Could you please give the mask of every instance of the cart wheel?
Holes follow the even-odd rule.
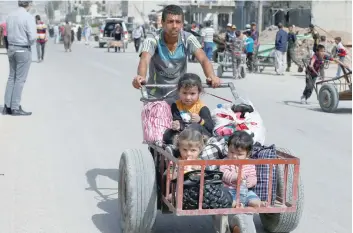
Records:
[[[147,232],[151,232],[155,222],[157,210],[156,176],[154,162],[152,156],[145,154],[144,156],[140,150],[126,150],[121,157],[119,167],[119,205],[121,216],[121,223],[122,233],[129,233],[133,232],[138,233]]]
[[[333,84],[323,84],[319,91],[319,103],[321,108],[324,112],[328,112],[332,113],[333,112],[337,109],[339,101],[339,96],[338,92],[336,88]]]
[[[220,64],[217,68],[217,75],[220,79],[222,77],[223,71],[223,66],[221,65]]]
[[[290,232],[294,230],[298,225],[300,221],[301,216],[302,216],[304,200],[304,187],[301,181],[301,177],[299,175],[298,184],[298,197],[297,204],[295,212],[282,213],[266,214],[260,214],[260,218],[263,225],[266,230],[272,233],[285,232]],[[284,190],[284,165],[278,165],[277,170],[277,192],[279,196],[283,196]],[[292,195],[294,167],[293,165],[289,165],[288,168],[287,191],[286,197],[286,201],[291,203],[292,199]]]
[[[241,66],[241,70],[240,73],[242,79],[243,77],[243,80],[246,76],[246,72],[244,66]]]
[[[229,222],[230,231],[233,233],[257,233],[253,219],[253,215],[251,214],[237,214],[235,215],[230,215],[228,220]]]

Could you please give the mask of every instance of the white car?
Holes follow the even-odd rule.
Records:
[[[125,48],[126,50],[128,46],[128,39],[129,41],[128,35],[128,31],[125,22],[122,18],[107,18],[104,22],[104,29],[100,29],[99,38],[98,43],[99,41],[99,47],[102,48],[103,48],[106,43],[114,37],[114,32],[113,34],[116,24],[119,23],[122,27],[124,32],[123,39],[123,40]]]

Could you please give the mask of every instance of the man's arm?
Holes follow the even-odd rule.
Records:
[[[149,61],[150,63],[151,55],[147,52],[142,52],[140,56],[140,59],[137,71],[137,75],[142,76],[140,77],[146,78],[148,69]]]
[[[279,30],[276,35],[276,37],[275,41],[276,45],[278,45],[281,38],[281,34]]]
[[[27,15],[26,26],[27,32],[27,36],[29,43],[29,45],[31,45],[36,41],[37,37],[37,27],[34,18],[29,14]]]
[[[150,62],[151,58],[154,54],[156,49],[157,43],[157,41],[153,38],[148,38],[143,42],[140,56],[140,62],[139,62],[137,74],[142,77],[146,78],[147,74],[148,66]]]
[[[137,75],[134,79],[133,82],[133,86],[137,89],[141,87],[141,83],[145,82],[146,80],[147,73],[149,64],[151,59],[155,52],[157,44],[157,41],[153,38],[148,38],[143,42],[140,56],[140,60],[137,71]]]

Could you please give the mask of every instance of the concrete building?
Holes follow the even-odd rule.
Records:
[[[352,33],[352,0],[336,0],[334,1],[312,1],[312,15],[313,17],[312,22],[328,31],[334,30],[337,31],[342,31]]]

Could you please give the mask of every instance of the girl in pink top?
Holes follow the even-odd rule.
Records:
[[[253,139],[247,132],[243,131],[237,131],[229,138],[228,145],[228,159],[248,159],[252,150],[253,144]],[[236,187],[239,170],[239,167],[235,165],[220,165],[220,171],[223,172],[223,182],[225,186],[229,188],[231,193],[233,197],[233,207],[235,207],[236,199]],[[242,179],[246,181],[247,188],[253,188],[257,183],[257,177],[256,172],[255,165],[243,165],[241,175],[242,173]],[[256,207],[265,206],[265,203],[260,201],[260,199],[253,191],[249,190],[246,197],[246,203],[241,203],[246,206]]]

